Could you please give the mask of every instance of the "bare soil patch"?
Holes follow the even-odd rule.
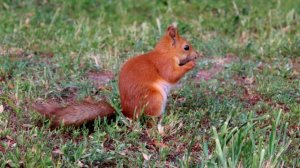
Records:
[[[219,73],[224,70],[225,66],[226,66],[238,60],[237,56],[236,56],[232,54],[228,54],[224,57],[215,57],[208,59],[207,60],[207,61],[212,63],[213,64],[211,68],[203,70],[201,70],[197,73],[196,80],[196,81],[203,80],[207,81],[212,79]]]

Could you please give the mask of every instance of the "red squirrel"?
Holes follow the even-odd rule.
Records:
[[[118,84],[121,101],[122,112],[127,118],[136,119],[141,116],[142,113],[148,116],[154,116],[158,117],[162,115],[166,106],[168,94],[173,85],[177,83],[184,75],[186,73],[196,66],[194,59],[200,56],[186,40],[180,36],[176,27],[172,25],[167,28],[166,32],[156,45],[154,49],[147,53],[133,57],[125,62],[120,71]],[[114,115],[115,110],[107,103],[103,101],[101,102],[82,101],[80,102],[72,103],[66,106],[52,106],[48,104],[39,105],[34,107],[37,111],[49,118],[50,118],[55,127],[61,124],[68,125],[73,125],[77,126],[89,121],[92,121],[99,117],[101,118]]]

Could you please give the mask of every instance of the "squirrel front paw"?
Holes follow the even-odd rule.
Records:
[[[184,66],[187,70],[190,70],[194,68],[196,64],[194,60],[190,61]]]

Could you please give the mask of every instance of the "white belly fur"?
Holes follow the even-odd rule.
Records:
[[[173,85],[165,81],[161,80],[162,81],[159,81],[155,83],[156,87],[160,92],[163,98],[162,106],[161,110],[161,114],[163,114],[164,113],[167,101],[167,97],[169,93],[173,86]]]

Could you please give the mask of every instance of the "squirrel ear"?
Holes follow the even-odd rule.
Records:
[[[176,43],[177,29],[174,25],[170,25],[167,29],[167,33],[171,38],[173,41],[173,45],[172,43],[173,47]]]
[[[177,29],[174,25],[170,25],[167,29],[167,31],[168,35],[172,38],[175,38],[177,34]]]

